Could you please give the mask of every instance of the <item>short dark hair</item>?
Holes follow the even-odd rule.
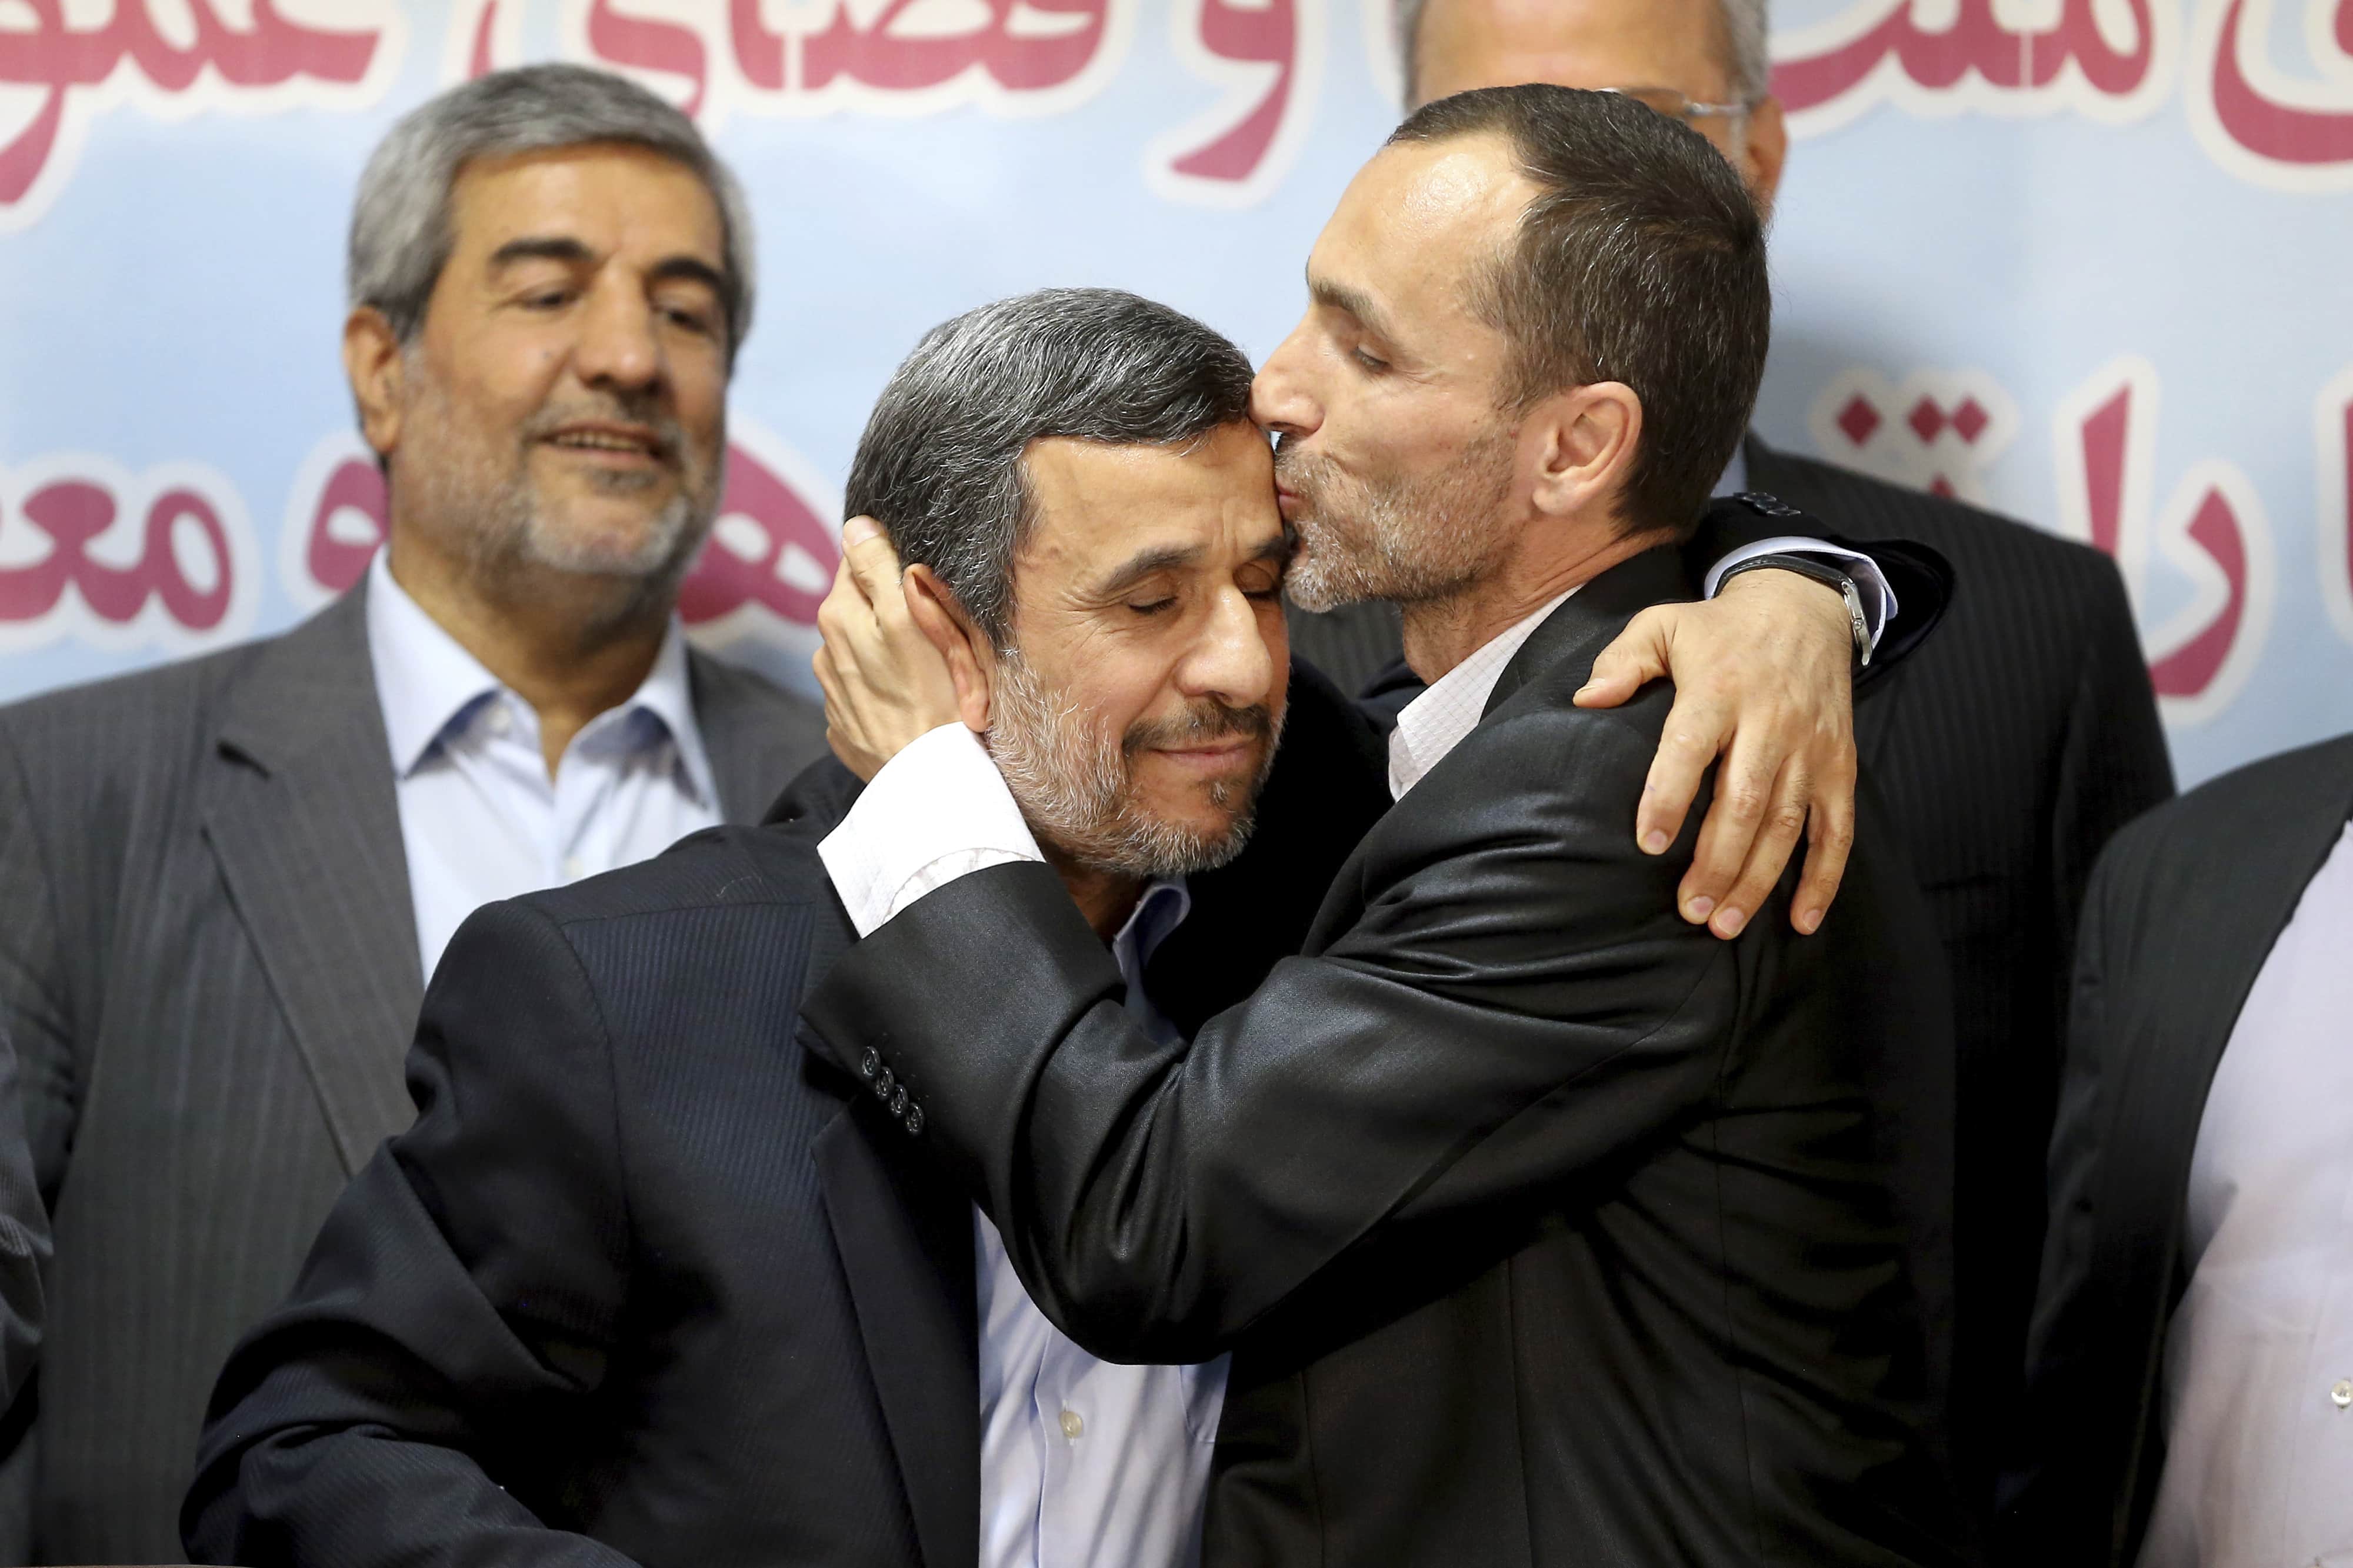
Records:
[[[1692,531],[1746,429],[1764,368],[1770,327],[1770,291],[1762,221],[1738,174],[1698,132],[1624,96],[1539,84],[1466,91],[1423,106],[1393,132],[1390,142],[1435,142],[1486,132],[1504,138],[1522,174],[1537,187],[1511,238],[1473,282],[1472,304],[1511,343],[1504,405],[1516,411],[1563,389],[1605,381],[1623,382],[1641,398],[1644,416],[1641,444],[1620,500],[1620,519],[1629,532]]]
[[[1217,331],[1166,306],[1113,289],[1061,289],[1038,291],[980,307],[931,330],[894,373],[876,403],[857,449],[845,491],[846,512],[876,519],[905,563],[930,565],[996,646],[1006,646],[1011,622],[1013,566],[1035,521],[1023,458],[1030,442],[1057,437],[1120,445],[1181,445],[1249,418],[1252,369],[1242,352]]]

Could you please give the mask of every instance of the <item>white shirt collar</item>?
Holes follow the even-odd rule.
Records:
[[[1400,711],[1388,742],[1389,784],[1393,799],[1400,799],[1477,726],[1501,674],[1534,631],[1577,590],[1571,587],[1480,647],[1431,685]]]
[[[471,719],[484,700],[506,693],[501,682],[406,592],[389,574],[385,552],[379,549],[369,568],[365,592],[368,644],[396,778],[406,778],[425,762],[438,741]],[[622,723],[631,712],[644,711],[659,723],[635,727],[644,744],[674,742],[687,784],[704,805],[717,802],[714,779],[694,716],[688,651],[681,627],[673,616],[651,668],[630,699],[599,722]]]

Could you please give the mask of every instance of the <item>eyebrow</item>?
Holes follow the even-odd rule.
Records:
[[[1307,284],[1312,300],[1318,305],[1345,311],[1353,316],[1377,335],[1386,340],[1394,340],[1395,334],[1383,310],[1360,290],[1332,279],[1309,274]]]
[[[492,253],[489,265],[495,270],[528,260],[549,260],[572,265],[592,265],[597,258],[586,244],[571,237],[524,237],[507,242]],[[656,281],[681,279],[700,282],[724,299],[728,292],[726,274],[697,257],[682,254],[664,258],[649,270],[649,276]]]
[[[1166,546],[1141,551],[1105,577],[1096,590],[1097,596],[1105,601],[1117,598],[1160,572],[1195,565],[1206,553],[1201,546]],[[1269,537],[1250,557],[1246,564],[1266,560],[1287,563],[1295,550],[1295,537],[1287,525],[1282,532]]]

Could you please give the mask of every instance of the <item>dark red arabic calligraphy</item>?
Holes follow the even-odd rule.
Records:
[[[2245,0],[2232,0],[2219,30],[2211,73],[2212,104],[2217,122],[2233,142],[2260,158],[2293,166],[2315,166],[2353,162],[2353,107],[2336,112],[2283,103],[2268,98],[2246,77],[2242,59],[2242,47],[2261,49],[2263,40],[2256,36],[2242,40],[2242,29],[2249,10]],[[2330,32],[2336,47],[2353,57],[2353,0],[2338,0]]]
[[[90,480],[63,479],[31,491],[19,509],[22,518],[48,538],[51,547],[44,557],[26,566],[0,569],[0,623],[37,622],[58,609],[69,585],[92,615],[109,624],[130,625],[153,598],[181,626],[191,632],[207,632],[222,625],[234,600],[236,566],[228,533],[214,503],[187,487],[170,488],[155,498],[145,515],[142,552],[133,565],[117,568],[93,558],[89,548],[117,521],[118,502],[111,489]],[[192,581],[183,570],[174,544],[174,532],[183,521],[193,523],[209,552],[215,572],[209,587]]]
[[[1266,159],[1282,126],[1296,78],[1299,27],[1294,0],[1272,0],[1255,7],[1229,4],[1228,0],[1201,0],[1198,29],[1199,42],[1213,57],[1232,61],[1272,65],[1277,70],[1262,99],[1242,120],[1205,145],[1175,160],[1171,166],[1178,174],[1207,180],[1239,183],[1248,180]]]
[[[1792,111],[1822,107],[1861,86],[1884,60],[1893,59],[1911,83],[1931,90],[1951,89],[1973,74],[1993,88],[2020,90],[2049,87],[2073,61],[2095,92],[2121,98],[2137,90],[2147,81],[2156,57],[2151,0],[2124,0],[2133,20],[2134,44],[2123,51],[2111,47],[2094,16],[2094,0],[2065,0],[2055,26],[2037,32],[2007,27],[1995,17],[1993,0],[1961,0],[1951,26],[1930,30],[1914,21],[1915,0],[1890,0],[1884,18],[1847,43],[1813,56],[1777,61],[1773,76],[1775,92]]]
[[[127,63],[164,93],[188,92],[207,67],[232,89],[267,89],[301,79],[337,84],[356,84],[365,77],[381,41],[378,32],[317,29],[285,20],[269,0],[253,0],[250,29],[234,28],[222,20],[211,0],[183,0],[195,28],[195,41],[184,49],[160,33],[143,0],[117,0],[111,19],[100,27],[84,29],[69,26],[60,0],[15,0],[18,9],[31,15],[34,26],[0,28],[0,85],[47,89],[38,112],[0,152],[0,208],[25,199],[47,165],[60,136],[71,93],[98,87]]]

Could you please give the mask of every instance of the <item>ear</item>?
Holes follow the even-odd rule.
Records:
[[[1768,96],[1748,112],[1741,170],[1761,217],[1769,225],[1785,164],[1788,147],[1788,132],[1783,108],[1778,99]]]
[[[1623,383],[1601,382],[1570,389],[1541,402],[1524,423],[1524,436],[1539,443],[1538,462],[1531,500],[1537,510],[1549,516],[1567,517],[1612,510],[1639,450],[1644,414],[1639,396]]]
[[[968,729],[979,734],[988,730],[995,652],[986,635],[973,623],[946,584],[926,565],[919,563],[907,568],[901,581],[911,619],[945,660],[955,689],[959,717]]]
[[[397,446],[400,434],[404,368],[402,347],[388,320],[374,307],[353,309],[345,324],[343,342],[343,362],[366,441],[379,456],[388,459]]]

